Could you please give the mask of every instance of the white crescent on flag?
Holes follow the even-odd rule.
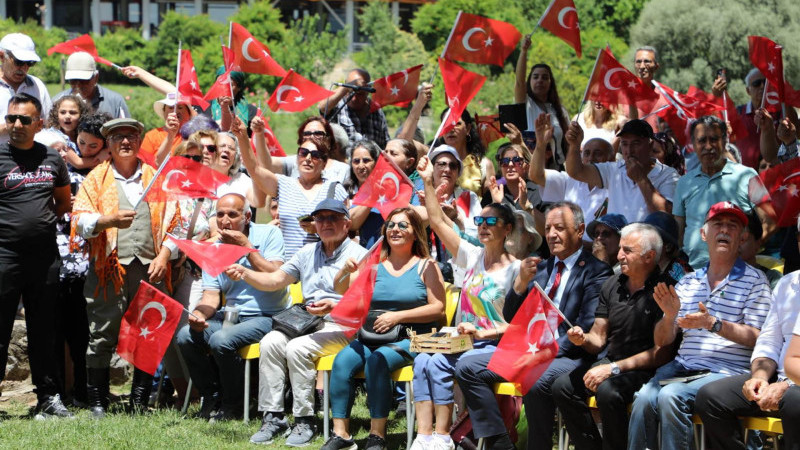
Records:
[[[143,316],[145,312],[149,309],[156,309],[161,315],[161,320],[158,326],[154,330],[159,328],[165,323],[167,316],[167,312],[164,306],[160,303],[155,301],[151,301],[144,306],[140,312],[138,320],[137,319],[137,324],[140,323]]]
[[[168,172],[165,177],[164,181],[162,183],[162,190],[166,192],[170,190],[169,185],[171,181],[172,176],[176,174],[182,174],[185,178],[186,174],[183,171],[175,169]]]
[[[622,68],[615,68],[606,72],[604,79],[604,84],[607,89],[612,90],[619,90],[621,86],[613,86],[611,83],[611,76],[615,73],[619,71],[619,72],[623,72],[626,70]]]
[[[771,105],[775,105],[779,103],[780,103],[779,98],[778,92],[774,91],[768,91],[766,95],[766,102],[770,104]]]
[[[400,188],[399,184],[400,184],[399,180],[396,174],[388,172],[383,175],[379,181],[379,184],[382,185],[385,179],[389,179],[393,181],[395,185],[395,192],[393,197],[388,200],[393,201],[398,197]]]
[[[291,85],[287,85],[285,86],[281,86],[277,91],[276,95],[277,103],[279,104],[286,103],[286,101],[282,100],[282,95],[287,91],[296,91],[300,93],[299,89]]]
[[[558,21],[559,25],[566,29],[569,29],[573,27],[568,27],[564,22],[564,18],[566,14],[570,11],[574,11],[577,15],[577,10],[573,7],[565,7],[559,12],[558,17]]]
[[[241,49],[242,51],[242,55],[249,61],[253,62],[257,62],[261,59],[259,58],[253,58],[248,52],[248,48],[250,44],[254,41],[253,37],[250,37],[246,39],[242,45]]]
[[[534,324],[539,321],[543,321],[547,322],[547,316],[543,313],[536,313],[533,317],[529,323],[527,329],[527,335],[530,336],[530,331]],[[537,346],[538,343],[532,343],[528,343],[529,348],[529,352],[533,354],[539,350]]]
[[[484,29],[478,27],[474,27],[469,29],[465,34],[462,39],[462,44],[466,50],[471,51],[476,51],[479,49],[474,48],[469,45],[469,40],[474,33],[481,32],[487,34]]]
[[[404,75],[404,86],[407,85],[409,78],[408,70],[406,69],[405,69],[400,72]]]

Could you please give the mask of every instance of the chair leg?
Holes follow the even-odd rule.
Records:
[[[245,424],[249,423],[250,395],[250,359],[246,359],[245,362],[244,388],[244,404],[243,419]]]
[[[165,370],[162,365],[162,371],[160,375],[158,384],[157,388],[155,404],[154,403],[154,408],[158,408],[160,400],[160,393],[161,395],[164,380]]]
[[[415,415],[413,397],[413,391],[412,382],[408,381],[406,384],[406,393],[405,397],[406,407],[407,433],[407,443],[406,448],[410,448],[413,442],[413,436],[415,421]]]
[[[485,442],[484,443],[484,438],[479,438],[477,445],[477,450],[484,450],[484,446]]]
[[[323,429],[324,439],[326,443],[330,436],[330,412],[329,391],[330,375],[329,371],[323,371]]]
[[[191,396],[192,386],[192,382],[191,378],[189,378],[183,405],[181,411],[181,415],[186,414],[189,404]]]

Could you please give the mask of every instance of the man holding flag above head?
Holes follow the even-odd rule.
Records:
[[[155,177],[155,169],[139,162],[137,158],[143,125],[134,119],[120,118],[106,122],[101,130],[111,153],[111,160],[102,163],[89,173],[75,199],[73,212],[71,236],[79,236],[86,240],[89,248],[90,267],[84,287],[90,330],[90,338],[86,361],[88,370],[88,394],[92,417],[104,417],[108,405],[110,360],[117,341],[122,316],[138,289],[141,280],[146,280],[160,289],[171,289],[170,282],[171,271],[169,260],[178,257],[177,246],[163,240],[178,224],[180,213],[177,201],[150,203],[143,202],[144,191]],[[152,383],[152,376],[136,368],[133,378],[131,406],[138,409],[146,408]]]
[[[345,82],[329,97],[319,102],[317,106],[321,114],[332,122],[341,125],[347,133],[351,141],[357,141],[366,139],[375,142],[380,148],[384,148],[389,139],[388,127],[382,110],[371,111],[370,92],[375,92],[375,89],[369,86],[370,80],[370,75],[366,70],[357,68],[352,70],[348,75]]]
[[[94,56],[89,53],[81,51],[73,53],[68,57],[66,64],[65,80],[70,84],[71,88],[58,93],[53,99],[54,101],[67,94],[78,94],[82,97],[95,113],[107,113],[111,118],[131,117],[127,104],[121,95],[98,84],[99,74]]]

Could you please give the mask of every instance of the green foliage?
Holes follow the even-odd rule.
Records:
[[[329,26],[322,27],[319,16],[308,16],[292,22],[290,29],[283,35],[283,40],[270,48],[273,52],[274,58],[287,70],[291,68],[305,77],[315,82],[319,82],[324,75],[332,70],[336,63],[340,61],[347,48],[346,35],[345,31],[331,32]]]
[[[623,40],[627,41],[631,25],[635,22],[647,0],[576,0],[575,4],[578,11],[580,22],[583,29],[588,26],[604,28],[612,32]]]
[[[747,35],[766,36],[784,46],[783,54],[786,77],[795,87],[800,86],[800,42],[795,38],[800,32],[800,9],[793,0],[768,0],[757,2],[742,0],[710,0],[703,2],[687,0],[662,0],[655,2],[649,2],[642,11],[638,21],[631,29],[631,49],[644,45],[654,45],[660,52],[661,68],[656,79],[678,90],[685,91],[691,84],[710,92],[714,74],[718,68],[726,68],[730,83],[729,90],[730,96],[739,104],[748,100],[742,80],[751,67],[749,59]]]

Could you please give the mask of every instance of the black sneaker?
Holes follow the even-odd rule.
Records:
[[[288,435],[290,431],[288,420],[284,417],[279,419],[271,413],[266,413],[263,418],[261,428],[250,438],[250,442],[254,444],[271,444],[277,437],[284,437]]]
[[[202,406],[196,417],[204,420],[208,420],[212,417],[217,414],[221,406],[221,400],[219,394],[215,394],[203,396],[202,399]]]
[[[242,407],[227,407],[223,406],[217,413],[211,416],[208,423],[212,424],[225,421],[238,420],[242,418]]]
[[[365,447],[365,450],[386,450],[386,443],[385,439],[373,434],[370,434],[367,439]]]
[[[44,402],[37,405],[35,419],[38,420],[45,420],[51,418],[68,418],[72,419],[75,418],[74,414],[67,409],[62,402],[59,394],[52,395]]]
[[[321,450],[357,450],[357,446],[352,438],[350,439],[345,439],[337,435],[333,434],[328,440],[321,448]]]

